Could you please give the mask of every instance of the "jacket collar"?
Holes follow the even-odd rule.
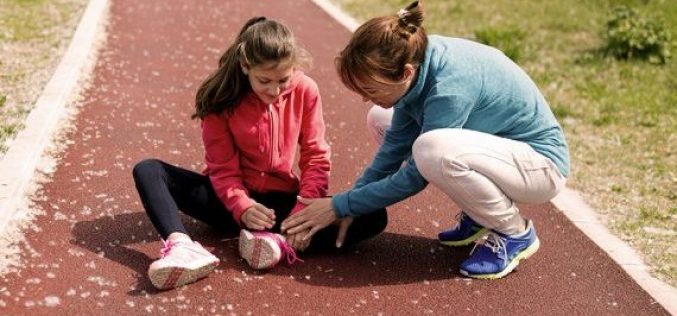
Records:
[[[431,47],[430,42],[427,46],[423,63],[419,66],[418,70],[418,74],[414,85],[405,94],[394,106],[396,108],[403,108],[409,106],[409,105],[418,103],[420,97],[426,82],[428,76],[430,60]]]

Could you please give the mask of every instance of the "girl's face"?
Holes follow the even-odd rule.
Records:
[[[242,70],[248,77],[252,89],[259,99],[265,103],[268,104],[272,103],[277,100],[281,92],[288,88],[294,69],[293,63],[289,60],[286,60],[278,62],[271,62],[253,67],[248,67],[242,64]]]
[[[360,93],[365,102],[371,101],[373,103],[383,108],[387,109],[393,107],[406,93],[409,89],[417,73],[415,68],[408,64],[407,63],[405,70],[403,79],[401,81],[395,82],[385,79],[367,79],[357,82],[358,88],[364,93]]]

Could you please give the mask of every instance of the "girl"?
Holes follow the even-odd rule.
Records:
[[[569,173],[569,155],[564,135],[542,94],[525,72],[498,50],[467,40],[437,36],[427,36],[423,26],[423,8],[415,1],[396,15],[371,19],[360,27],[337,59],[338,74],[347,87],[378,106],[370,110],[368,117],[369,128],[377,134],[385,132],[381,145],[371,164],[356,182],[352,190],[324,199],[300,199],[309,206],[283,222],[282,229],[291,235],[311,229],[306,238],[337,218],[361,216],[414,195],[431,183],[449,196],[462,210],[457,227],[439,234],[441,243],[452,246],[467,245],[488,233],[486,241],[474,249],[469,258],[461,264],[461,274],[477,278],[500,278],[512,271],[520,261],[535,253],[540,244],[533,223],[519,214],[516,202],[539,203],[549,201],[562,189]]]
[[[197,93],[195,118],[201,119],[202,137],[205,150],[206,169],[203,175],[156,160],[144,160],[135,166],[133,176],[146,212],[164,241],[161,257],[150,265],[148,274],[153,285],[162,290],[189,283],[206,276],[218,265],[219,259],[191,239],[180,220],[179,211],[226,232],[236,232],[241,226],[239,249],[241,255],[254,269],[271,268],[286,254],[289,264],[296,259],[294,250],[328,247],[336,237],[338,228],[327,229],[311,241],[302,238],[306,232],[282,235],[277,234],[281,220],[304,207],[295,197],[318,198],[326,196],[330,171],[329,148],[324,138],[325,133],[320,96],[316,83],[296,68],[303,56],[289,29],[277,22],[261,17],[255,17],[246,22],[236,39],[220,59],[218,69],[202,84]],[[384,231],[387,220],[384,208],[369,218],[355,221],[346,243],[354,243]],[[298,163],[301,173],[300,177],[292,171],[295,153],[300,152]]]

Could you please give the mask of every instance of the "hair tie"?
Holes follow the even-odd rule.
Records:
[[[399,18],[399,19],[404,20],[410,13],[410,12],[403,8],[404,9],[400,9],[397,14]]]
[[[244,59],[245,64],[249,64],[249,62],[248,58],[246,54],[245,46],[245,42],[244,41],[239,43],[237,48],[241,57]]]

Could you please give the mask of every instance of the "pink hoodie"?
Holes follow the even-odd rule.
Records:
[[[271,104],[265,104],[252,92],[244,96],[232,114],[225,113],[207,115],[202,122],[202,135],[205,151],[206,168],[205,173],[209,176],[216,193],[237,222],[241,224],[240,218],[244,211],[255,203],[248,195],[249,190],[261,193],[272,191],[299,192],[300,197],[317,198],[326,196],[331,165],[329,147],[325,140],[325,127],[322,114],[322,103],[316,83],[300,71],[295,71],[288,88]],[[300,154],[298,165],[301,172],[300,178],[292,169],[296,152],[300,146]],[[298,202],[291,213],[297,212],[304,207]]]

